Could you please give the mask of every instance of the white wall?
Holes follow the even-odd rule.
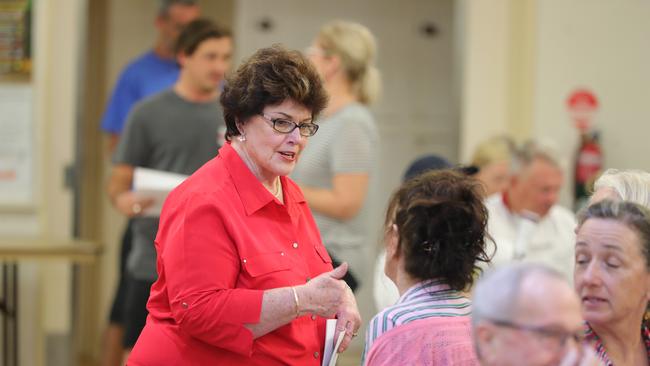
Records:
[[[34,32],[32,79],[29,83],[33,92],[34,178],[35,195],[32,209],[16,212],[0,212],[0,237],[10,237],[43,238],[46,245],[48,239],[70,239],[72,231],[72,218],[71,193],[64,186],[64,167],[73,162],[75,142],[74,130],[77,107],[77,74],[79,68],[80,40],[83,34],[82,17],[85,7],[85,0],[63,0],[55,4],[50,1],[39,1],[34,4],[33,22]],[[70,284],[71,272],[68,265],[51,263],[21,263],[19,288],[20,294],[20,353],[21,365],[38,365],[44,362],[43,340],[46,334],[66,334],[70,331],[71,288]]]
[[[512,31],[509,24],[510,0],[477,1],[473,0],[461,0],[457,4],[459,22],[462,22],[462,37],[459,41],[461,72],[461,114],[460,155],[462,161],[467,161],[476,145],[487,137],[507,132],[509,69],[509,51],[511,47],[510,36]]]
[[[478,142],[496,133],[509,133],[519,140],[532,137],[553,140],[565,157],[566,183],[560,201],[569,208],[572,204],[573,161],[578,142],[578,135],[569,117],[566,106],[566,98],[572,90],[583,86],[593,90],[600,100],[601,107],[596,117],[597,126],[602,132],[602,144],[605,156],[605,167],[650,169],[650,161],[645,158],[648,151],[646,139],[650,134],[648,99],[650,95],[650,48],[647,43],[650,38],[650,2],[641,0],[622,0],[613,2],[608,0],[499,0],[488,1],[460,0],[463,35],[460,46],[463,61],[462,88],[461,156],[466,161]]]
[[[650,171],[650,147],[647,140],[650,135],[650,39],[650,2],[643,0],[571,0],[544,0],[537,2],[537,21],[538,25],[537,52],[538,57],[535,71],[534,120],[534,134],[551,138],[558,142],[565,154],[573,155],[578,143],[578,136],[569,119],[565,101],[571,90],[580,87],[589,87],[600,100],[600,109],[596,116],[597,127],[602,131],[601,138],[605,156],[605,167],[642,169]]]

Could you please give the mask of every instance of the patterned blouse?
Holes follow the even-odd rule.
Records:
[[[585,340],[593,344],[598,357],[603,362],[605,366],[614,366],[614,364],[609,358],[607,352],[603,343],[600,338],[589,325],[588,323],[585,323]],[[649,329],[648,324],[645,320],[642,324],[641,331],[642,338],[646,347],[647,352],[648,356],[648,360],[650,361],[650,327]]]
[[[383,310],[371,320],[367,330],[365,348],[362,359],[362,365],[375,340],[392,329],[419,319],[434,317],[454,317],[471,315],[471,302],[463,293],[453,290],[449,286],[435,279],[430,279],[419,283],[413,286],[402,295],[396,304]]]

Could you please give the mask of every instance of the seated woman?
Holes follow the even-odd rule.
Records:
[[[588,207],[580,213],[576,245],[574,283],[581,300],[583,317],[586,321],[586,337],[594,346],[597,353],[605,365],[650,365],[650,331],[644,319],[644,314],[650,298],[650,211],[638,204],[622,201],[603,200]]]
[[[367,330],[364,357],[365,365],[478,365],[472,346],[470,318],[471,302],[463,292],[472,285],[478,262],[488,262],[488,256],[485,250],[487,211],[482,202],[482,189],[479,181],[449,169],[425,173],[405,182],[391,198],[386,216],[385,227],[386,262],[385,273],[396,285],[401,296],[396,304],[383,310],[372,319]]]
[[[396,286],[386,275],[384,270],[386,255],[385,251],[382,247],[375,263],[373,289],[373,293],[376,309],[380,311],[394,304],[398,300],[400,296]],[[403,182],[428,171],[452,168],[452,164],[448,160],[441,156],[435,155],[425,155],[418,158],[411,163],[404,174]]]

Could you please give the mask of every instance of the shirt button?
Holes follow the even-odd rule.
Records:
[[[281,252],[280,255],[283,256],[286,254],[283,252]]]
[[[243,263],[246,263],[248,261],[245,259],[243,259]]]
[[[186,309],[188,308],[188,304],[185,302],[184,302],[181,304],[182,308]]]
[[[311,317],[312,320],[316,320],[317,318],[318,317],[314,314],[312,314]]]
[[[298,248],[298,243],[296,242],[295,241],[292,245],[293,248]]]
[[[313,358],[319,358],[319,352],[314,352],[313,356],[315,357]]]

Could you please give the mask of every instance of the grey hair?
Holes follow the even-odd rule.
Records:
[[[624,224],[636,232],[641,242],[641,252],[643,253],[646,264],[646,268],[650,271],[650,210],[644,206],[633,202],[625,201],[604,200],[584,208],[578,214],[578,231],[589,218],[609,219],[617,221]]]
[[[161,17],[167,16],[169,11],[172,6],[177,5],[189,6],[193,6],[197,5],[197,1],[195,0],[159,0],[158,3],[159,3],[158,10],[158,16],[163,16]]]
[[[541,264],[533,263],[523,263],[519,262],[503,266],[488,272],[479,280],[473,291],[472,298],[472,324],[475,328],[481,321],[510,321],[519,313],[519,302],[522,283],[530,276],[538,276],[542,278],[556,279],[569,284],[561,273],[551,268]]]
[[[594,183],[594,191],[603,188],[611,188],[616,192],[621,200],[633,202],[644,206],[650,208],[650,173],[640,170],[627,170],[607,169]]]
[[[537,159],[541,159],[557,167],[558,169],[562,168],[561,160],[556,147],[549,141],[542,141],[528,140],[518,149],[514,152],[511,167],[512,174],[519,174]]]

